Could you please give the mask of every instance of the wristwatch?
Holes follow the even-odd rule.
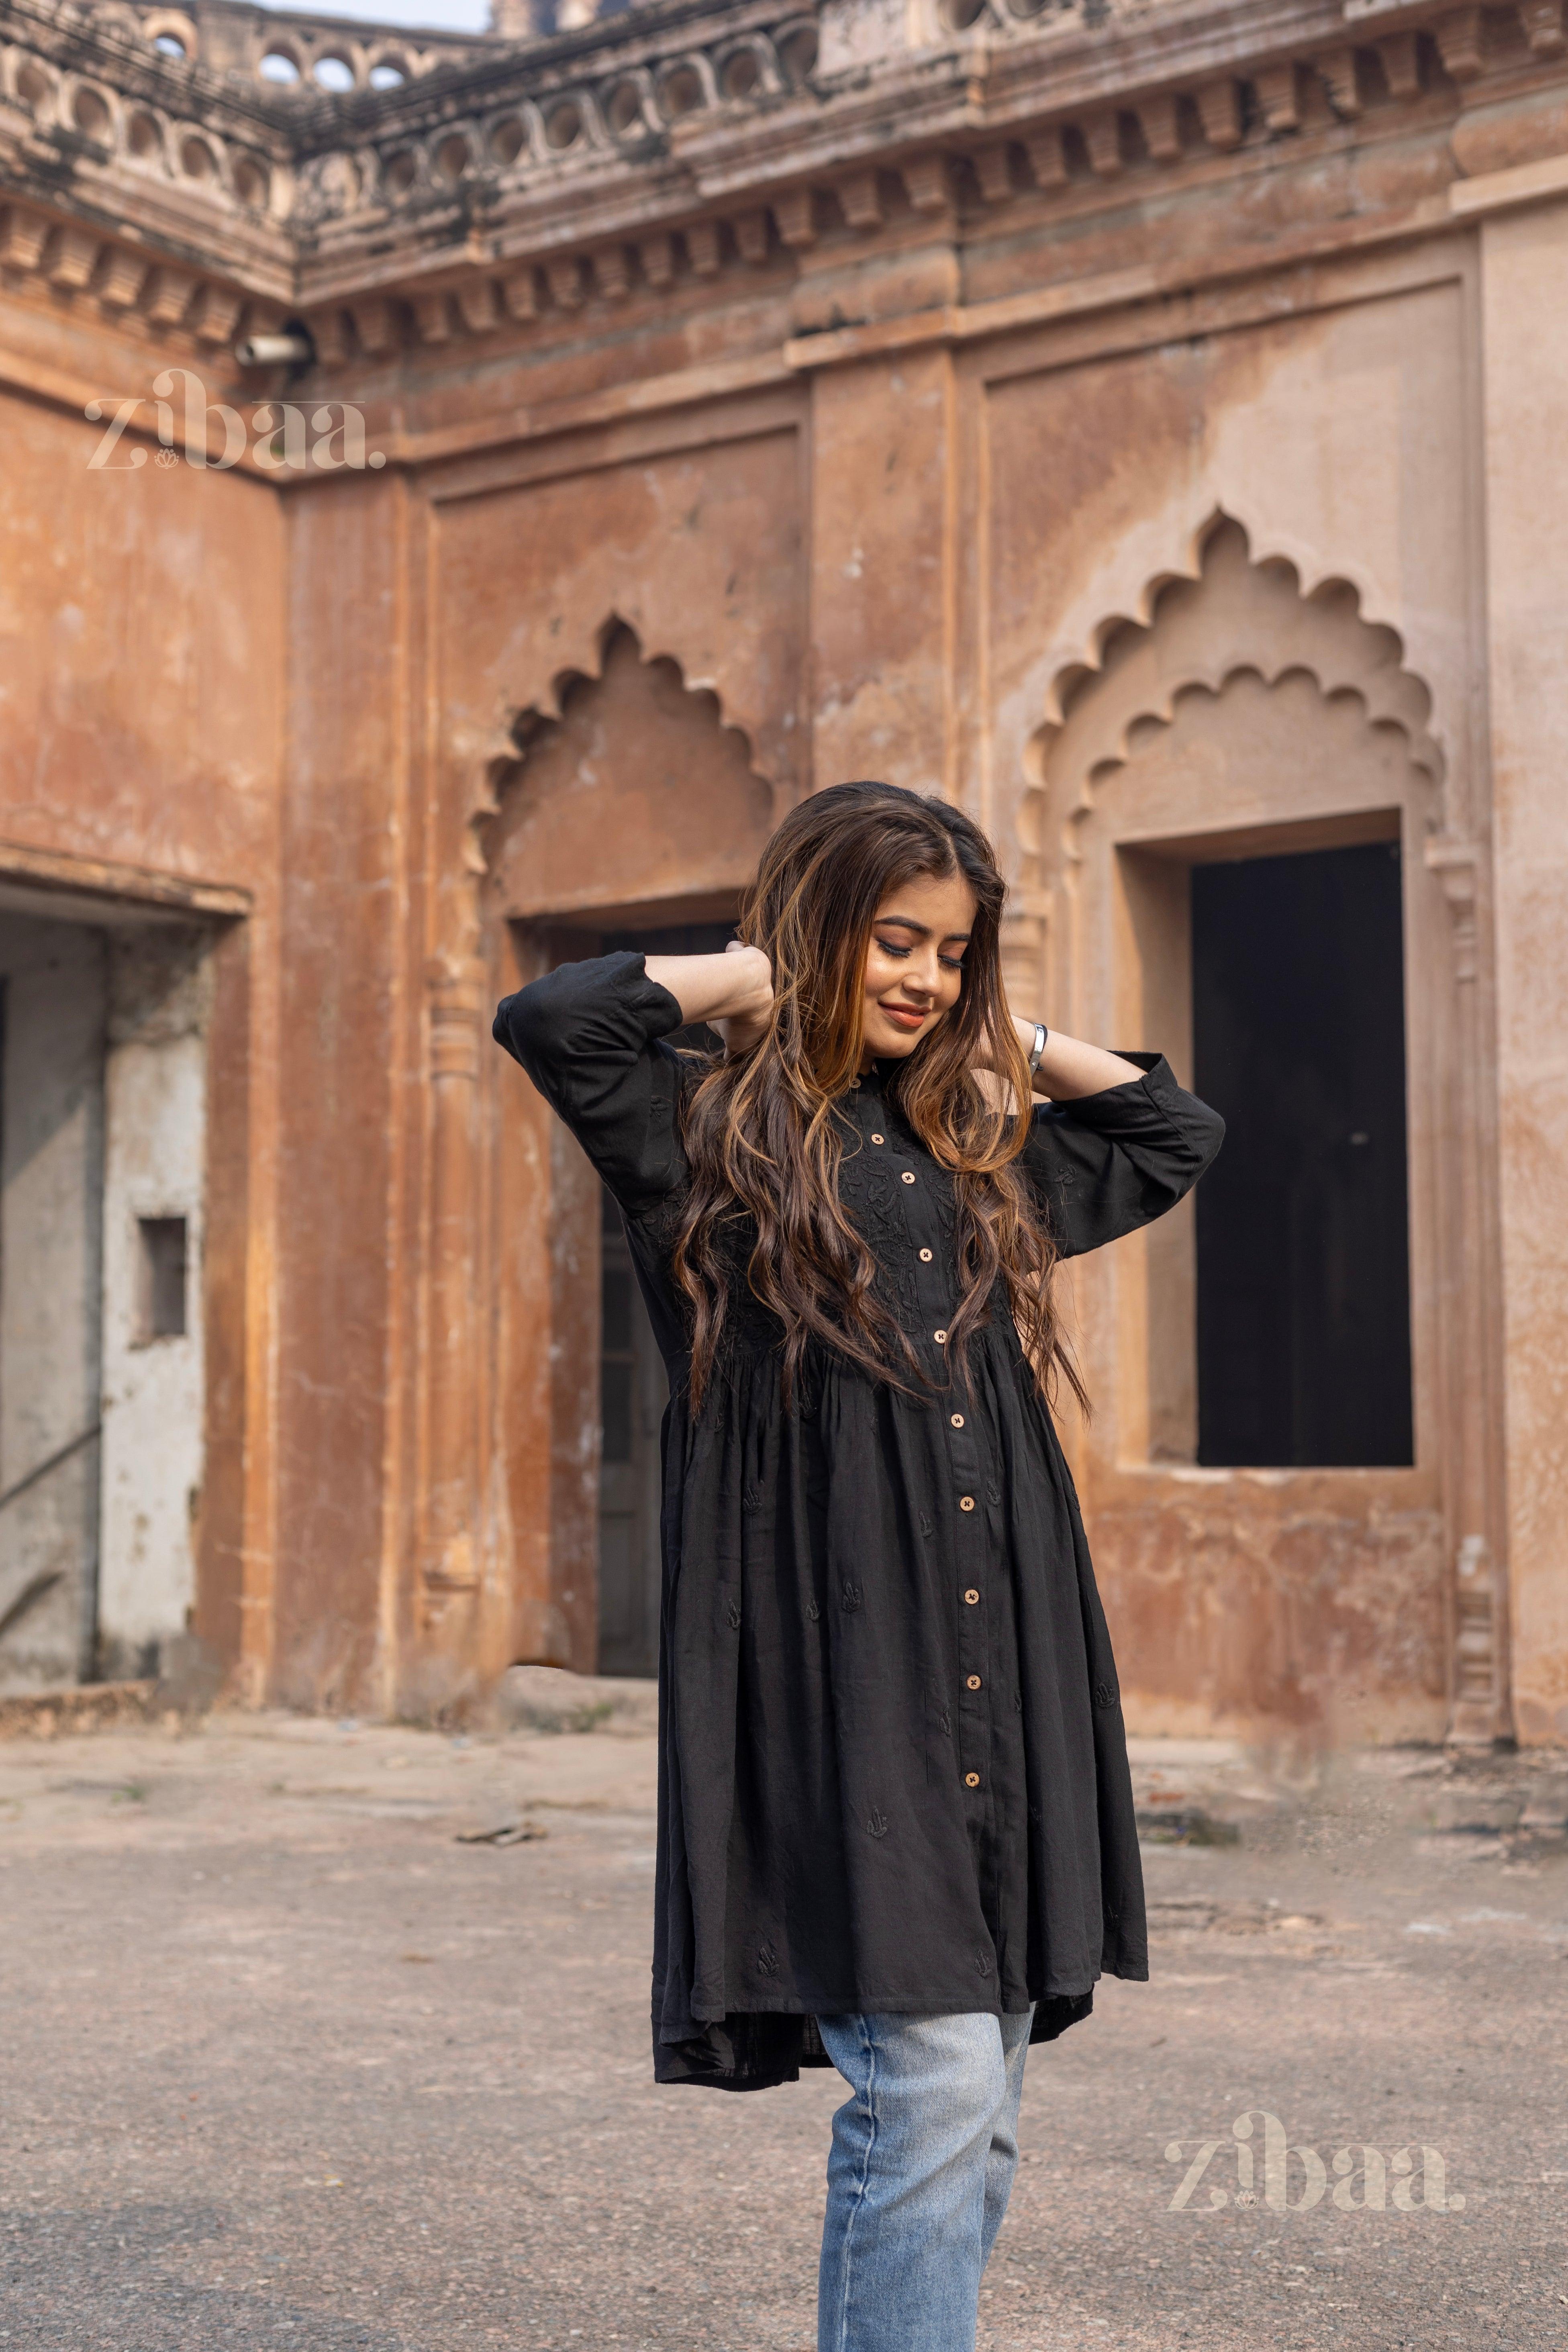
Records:
[[[1028,1067],[1031,1077],[1037,1074],[1045,1052],[1048,1037],[1047,1025],[1037,1021],[1033,1043],[1027,1057]]]

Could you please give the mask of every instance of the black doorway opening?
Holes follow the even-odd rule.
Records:
[[[599,1672],[651,1678],[658,1673],[660,1592],[658,1436],[668,1388],[619,1212],[607,1190],[602,1195],[601,1356],[600,1362],[602,1444],[599,1493]],[[648,954],[681,955],[721,952],[734,935],[733,922],[688,924],[605,933],[590,944],[595,953],[631,950]],[[676,1046],[717,1046],[718,1037],[703,1027],[676,1031],[668,1042]]]
[[[1192,917],[1195,1088],[1228,1122],[1225,1146],[1196,1199],[1198,1463],[1216,1466],[1396,1466],[1413,1462],[1401,881],[1398,844],[1390,842],[1194,867]]]

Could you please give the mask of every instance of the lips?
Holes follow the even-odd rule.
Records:
[[[928,1016],[924,1012],[891,1007],[884,1004],[879,1007],[886,1017],[897,1027],[910,1032],[919,1029]]]

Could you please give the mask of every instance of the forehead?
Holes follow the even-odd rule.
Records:
[[[878,909],[878,922],[901,916],[910,919],[939,938],[968,935],[973,929],[975,911],[974,894],[961,874],[944,877],[921,877],[900,885],[888,894]]]

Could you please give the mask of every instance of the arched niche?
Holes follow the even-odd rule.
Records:
[[[1021,819],[1025,908],[1009,941],[1013,987],[1068,1031],[1168,1055],[1180,1078],[1192,1080],[1192,876],[1198,866],[1379,842],[1400,845],[1416,1458],[1414,1467],[1206,1470],[1196,1467],[1195,1260],[1192,1203],[1079,1272],[1076,1297],[1096,1419],[1079,1442],[1085,1488],[1125,1638],[1124,1675],[1140,1727],[1172,1730],[1319,1719],[1345,1705],[1345,1659],[1356,1659],[1373,1717],[1432,1737],[1442,1728],[1446,1666],[1444,1523],[1456,1396],[1448,1299],[1465,1275],[1454,1127],[1461,1048],[1452,928],[1445,900],[1445,759],[1431,729],[1431,698],[1393,628],[1366,621],[1352,586],[1331,579],[1306,594],[1290,563],[1255,559],[1243,527],[1221,515],[1200,544],[1195,575],[1151,584],[1140,621],[1108,615],[1087,660],[1057,679],[1048,718],[1032,740]]]
[[[1330,579],[1304,595],[1294,566],[1281,559],[1254,560],[1244,527],[1218,514],[1199,543],[1196,574],[1153,583],[1141,601],[1147,621],[1108,615],[1086,657],[1053,681],[1049,717],[1029,743],[1020,821],[1024,905],[1034,918],[1016,929],[1011,952],[1021,971],[1054,994],[1064,1026],[1074,1017],[1058,992],[1087,983],[1073,937],[1079,872],[1108,824],[1119,835],[1242,835],[1249,828],[1337,820],[1410,801],[1418,816],[1416,845],[1442,824],[1443,754],[1429,731],[1430,693],[1405,667],[1398,632],[1362,617],[1359,593],[1344,579]],[[1342,764],[1352,736],[1368,757],[1352,776]],[[1331,730],[1337,710],[1340,740],[1332,753],[1309,709]]]
[[[555,716],[532,708],[521,713],[510,729],[516,755],[498,762],[491,778],[493,803],[482,843],[489,892],[496,910],[511,920],[582,922],[589,917],[608,929],[616,911],[658,908],[673,921],[675,909],[731,899],[750,878],[775,817],[773,789],[754,769],[746,734],[725,721],[714,693],[687,688],[678,663],[667,657],[646,658],[635,631],[613,619],[602,632],[598,674],[570,673],[555,683]]]

